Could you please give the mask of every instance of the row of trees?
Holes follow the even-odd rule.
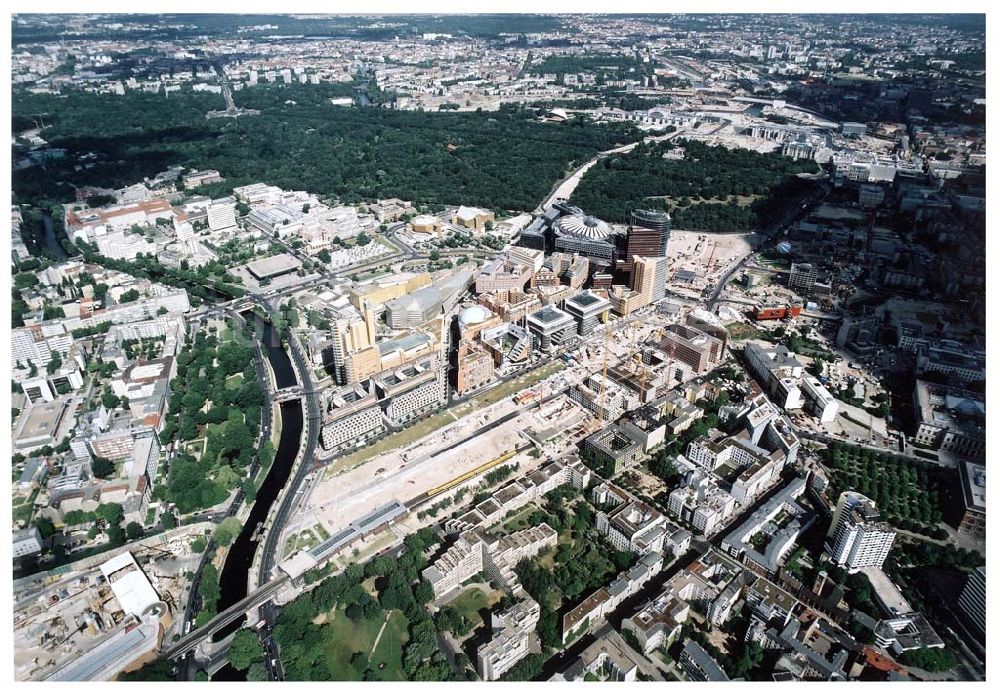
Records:
[[[932,533],[934,528],[923,528],[941,523],[945,491],[942,485],[942,477],[950,473],[936,470],[931,474],[926,467],[910,460],[860,447],[834,442],[827,448],[820,451],[820,456],[831,471],[831,496],[836,497],[846,490],[855,490],[874,500],[882,514],[898,526],[904,518],[922,525],[911,528]]]

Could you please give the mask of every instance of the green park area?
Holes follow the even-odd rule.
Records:
[[[324,641],[331,679],[341,681],[361,681],[367,669],[378,672],[379,679],[387,681],[398,681],[406,679],[402,666],[403,647],[408,638],[406,618],[399,610],[392,610],[387,614],[381,610],[371,618],[350,619],[343,610],[338,608],[328,613],[326,624],[328,628],[325,633],[336,637]]]
[[[804,160],[795,161],[780,154],[714,147],[698,141],[676,139],[668,142],[642,142],[629,153],[606,157],[588,170],[573,195],[573,202],[594,215],[611,222],[626,223],[631,210],[644,207],[671,208],[674,228],[718,232],[747,231],[767,218],[778,207],[799,194],[811,184],[795,176],[800,173],[815,173],[816,163]]]
[[[489,612],[503,597],[503,592],[495,589],[485,590],[478,586],[472,586],[465,590],[441,608],[435,617],[435,623],[440,630],[450,632],[459,642],[470,635],[484,624],[483,615]]]
[[[233,489],[243,484],[255,454],[254,441],[260,426],[263,393],[256,379],[250,343],[234,324],[227,323],[222,332],[231,331],[231,339],[223,346],[217,335],[203,330],[190,337],[177,358],[177,374],[172,383],[173,390],[165,425],[160,435],[161,444],[179,441],[181,453],[170,462],[166,484],[158,485],[154,493],[157,500],[175,502],[180,513],[188,513],[213,506],[225,500]]]
[[[888,522],[904,530],[915,531],[936,539],[945,539],[948,533],[936,526],[943,521],[943,512],[954,492],[956,474],[954,470],[944,470],[909,459],[890,455],[865,448],[834,443],[819,453],[831,474],[829,495],[835,500],[844,491],[856,491],[872,499]]]

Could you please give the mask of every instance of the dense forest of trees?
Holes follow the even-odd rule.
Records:
[[[671,141],[660,143],[642,143],[629,153],[604,159],[587,172],[573,195],[572,201],[590,213],[612,222],[626,223],[630,210],[638,208],[668,208],[666,197],[672,198],[679,205],[672,210],[675,228],[715,231],[744,231],[752,227],[768,209],[769,197],[790,195],[799,192],[796,187],[781,187],[793,174],[816,171],[815,163],[808,160],[795,161],[779,154],[762,154],[747,150],[713,147],[697,141]],[[731,196],[763,196],[753,206],[741,207],[735,202],[692,204],[692,199],[702,198],[726,200]],[[664,155],[681,145],[685,148],[684,159],[665,159]]]
[[[349,203],[394,196],[430,204],[470,204],[497,210],[532,210],[569,167],[618,144],[636,140],[642,135],[631,125],[592,124],[582,119],[559,125],[537,122],[537,111],[506,107],[498,112],[426,113],[377,108],[333,108],[328,99],[343,93],[343,85],[290,85],[245,89],[233,95],[238,106],[258,109],[260,114],[237,119],[205,119],[205,113],[223,107],[219,96],[181,91],[168,96],[135,92],[119,96],[75,92],[60,96],[17,93],[13,99],[14,119],[23,126],[42,119],[47,127],[43,134],[52,147],[67,149],[68,157],[19,171],[13,180],[17,202],[39,204],[72,200],[73,185],[122,186],[139,181],[173,165],[219,169],[230,186],[260,181],[292,189],[305,189]],[[94,167],[75,172],[76,156],[93,154]]]

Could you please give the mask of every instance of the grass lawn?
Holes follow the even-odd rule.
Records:
[[[523,389],[535,384],[565,367],[562,361],[551,362],[496,387],[471,400],[456,407],[427,417],[399,432],[395,433],[344,457],[329,466],[326,473],[328,477],[394,449],[403,448],[458,419],[497,402]]]
[[[520,530],[527,528],[527,518],[535,511],[539,508],[533,504],[528,505],[502,524],[499,530],[500,534],[504,534]]]
[[[34,506],[33,502],[26,503],[12,506],[12,514],[14,522],[25,522],[26,524],[30,520],[33,513]]]
[[[496,403],[523,389],[530,387],[559,371],[565,368],[565,363],[560,360],[555,360],[493,388],[467,402],[460,405],[454,409],[455,416],[462,417],[473,411]]]
[[[732,340],[756,339],[768,337],[765,332],[750,324],[739,322],[734,322],[725,326],[729,333]]]
[[[325,631],[327,638],[325,646],[328,655],[327,666],[334,680],[347,681],[360,681],[366,665],[369,661],[372,669],[379,673],[380,679],[391,681],[401,681],[406,679],[402,667],[402,647],[407,639],[407,621],[401,612],[394,610],[390,613],[389,621],[373,652],[373,648],[386,616],[384,611],[371,620],[351,621],[338,607],[327,621],[328,627]],[[351,665],[351,659],[354,653],[362,653],[364,657],[358,669]],[[371,652],[370,662],[368,657]]]
[[[206,439],[211,432],[216,431],[219,435],[223,435],[224,431],[225,423],[216,424],[214,423],[209,423],[205,425],[204,434]]]
[[[484,624],[479,611],[485,608],[490,608],[501,600],[503,593],[497,590],[485,591],[478,587],[474,587],[466,590],[448,603],[452,607],[459,612],[462,618],[473,625],[471,632]]]
[[[243,373],[237,373],[229,376],[225,379],[225,385],[226,389],[233,389],[238,388],[242,385],[243,381]]]
[[[203,454],[206,443],[206,438],[198,438],[184,443],[185,452],[197,457],[200,459],[201,455]]]
[[[311,530],[307,529],[291,536],[286,540],[285,549],[285,556],[290,555],[299,550],[310,548],[320,542]]]

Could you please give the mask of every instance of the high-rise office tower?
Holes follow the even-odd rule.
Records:
[[[985,575],[986,567],[984,566],[976,569],[970,574],[958,600],[959,606],[964,614],[968,617],[979,633],[985,635],[986,619],[986,586]]]
[[[633,210],[630,215],[629,250],[629,255],[634,255],[666,257],[667,251],[671,229],[671,218],[668,212],[657,210]],[[635,239],[633,243],[633,232]],[[651,246],[656,243],[655,248]]]

